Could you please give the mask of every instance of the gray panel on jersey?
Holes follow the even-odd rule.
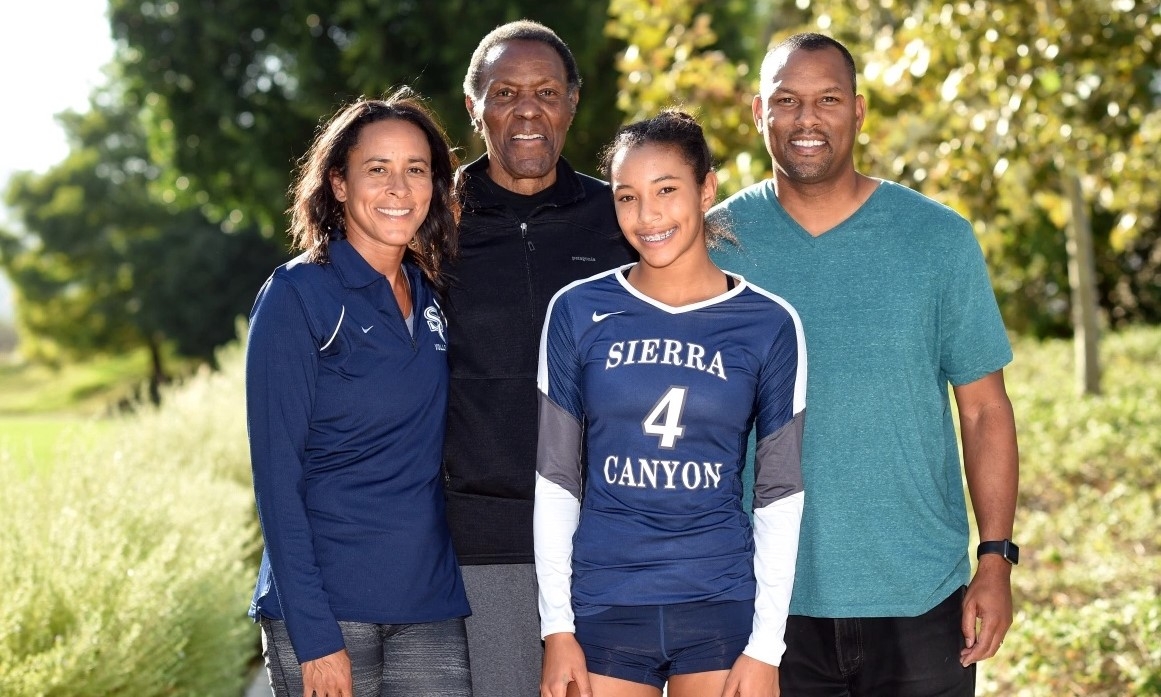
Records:
[[[802,491],[801,457],[805,409],[797,414],[779,430],[757,443],[755,460],[754,509],[760,508],[778,500]]]
[[[580,423],[568,412],[560,407],[543,393],[539,393],[539,426],[537,456],[537,473],[560,486],[580,500],[581,496],[581,441],[582,429]]]

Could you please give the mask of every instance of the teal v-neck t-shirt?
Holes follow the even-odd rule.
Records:
[[[770,179],[736,193],[710,211],[710,218],[728,224],[740,243],[713,251],[715,263],[788,300],[801,316],[810,361],[802,461],[805,502],[791,613],[819,617],[917,616],[929,610],[969,580],[968,525],[958,445],[949,400],[949,386],[970,383],[1004,367],[1013,357],[979,245],[969,222],[950,209],[900,185],[885,181],[849,219],[815,238],[794,221],[778,201]]]

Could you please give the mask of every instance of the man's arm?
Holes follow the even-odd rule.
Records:
[[[954,387],[960,420],[963,456],[968,487],[981,540],[999,540],[1012,538],[1019,477],[1019,458],[1013,409],[1006,392],[1002,369],[973,382]],[[966,647],[961,653],[961,663],[965,666],[994,656],[1012,622],[1011,565],[999,555],[989,554],[981,558],[964,600],[962,627]]]

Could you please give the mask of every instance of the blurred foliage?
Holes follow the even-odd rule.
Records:
[[[992,267],[997,290],[1011,329],[1042,334],[1061,332],[1067,327],[1067,283],[1064,228],[1071,217],[1062,179],[1078,175],[1093,215],[1094,239],[1102,273],[1101,300],[1112,322],[1161,320],[1161,309],[1121,304],[1109,291],[1116,279],[1107,275],[1111,262],[1155,226],[1161,191],[1156,185],[1155,153],[1161,146],[1158,71],[1161,67],[1161,3],[1156,0],[1026,0],[1022,2],[882,3],[811,1],[818,26],[848,43],[861,61],[872,117],[864,130],[861,162],[877,164],[876,173],[901,180],[953,206],[973,221]]]
[[[71,451],[72,443],[79,442],[89,445],[98,433],[103,421],[84,420],[74,416],[61,415],[39,416],[6,416],[0,413],[0,451],[7,454],[4,464],[13,469],[13,475],[27,475],[37,470],[35,463],[49,462],[59,455],[64,455]]]
[[[1161,189],[1156,172],[1156,153],[1161,147],[1161,0],[1052,0],[931,2],[923,0],[799,0],[795,3],[754,3],[751,25],[773,43],[797,31],[821,31],[842,40],[854,53],[869,111],[855,156],[860,171],[905,183],[957,209],[975,223],[1007,324],[1013,330],[1040,336],[1069,333],[1069,304],[1065,228],[1070,216],[1061,178],[1079,176],[1092,213],[1101,305],[1109,323],[1161,322]],[[725,57],[716,38],[718,24],[737,25],[737,16],[719,15],[720,5],[699,0],[612,0],[610,32],[627,42],[618,66],[621,73],[619,103],[636,118],[672,102],[696,105],[724,165],[723,193],[770,175],[768,157],[752,124],[750,101],[757,88],[759,55]]]
[[[244,382],[245,322],[240,319],[234,325],[238,339],[220,347],[215,356],[218,368],[201,367],[180,385],[167,390],[164,402],[160,407],[144,407],[114,421],[119,425],[118,446],[144,461],[163,460],[183,470],[207,472],[217,479],[236,483],[248,491],[252,488],[245,408]],[[252,560],[256,571],[258,560],[256,556]]]
[[[4,319],[0,319],[0,358],[13,351],[18,346],[18,336],[14,325]]]
[[[571,46],[584,80],[580,105],[564,154],[580,171],[592,171],[598,146],[610,137],[621,119],[614,106],[615,92],[602,78],[614,73],[612,60],[620,46],[604,35],[605,4],[586,0],[560,0],[556,2],[449,0],[433,3],[410,0],[275,0],[258,4],[247,0],[220,0],[214,3],[110,0],[113,35],[123,43],[117,58],[129,79],[130,91],[151,106],[157,120],[148,128],[155,160],[165,165],[174,195],[195,202],[209,218],[233,224],[256,223],[268,234],[282,233],[292,166],[305,152],[317,126],[343,103],[357,96],[381,97],[394,86],[409,83],[427,97],[467,159],[483,152],[482,141],[474,135],[465,109],[462,83],[474,46],[493,27],[518,18],[537,19],[552,28]],[[191,184],[185,190],[171,184],[184,176]]]
[[[770,169],[749,107],[757,80],[757,70],[766,47],[765,40],[756,41],[751,27],[763,25],[758,16],[770,14],[779,3],[714,3],[703,0],[610,0],[607,33],[623,41],[627,47],[617,58],[618,82],[617,107],[624,112],[626,123],[646,118],[669,106],[679,106],[696,116],[704,128],[711,150],[720,164],[719,175],[722,195],[732,193],[763,178]]]
[[[170,344],[179,355],[205,358],[231,335],[233,318],[245,312],[262,277],[284,258],[286,193],[293,168],[318,126],[342,103],[359,95],[378,96],[405,82],[425,92],[469,160],[483,149],[463,110],[462,79],[473,47],[496,24],[526,16],[554,27],[574,49],[586,84],[564,154],[583,171],[593,171],[598,151],[619,124],[678,103],[701,118],[721,166],[723,195],[770,175],[769,161],[752,122],[750,104],[765,47],[794,31],[817,29],[836,36],[852,47],[871,109],[855,156],[862,171],[908,184],[954,207],[975,222],[1006,321],[1012,330],[1037,336],[1065,335],[1070,322],[1062,177],[1079,176],[1091,208],[1100,299],[1107,323],[1161,322],[1161,199],[1154,162],[1161,139],[1161,112],[1157,108],[1161,62],[1161,0],[1051,0],[930,2],[925,0],[719,0],[568,0],[547,5],[522,1],[424,3],[287,0],[258,4],[235,0],[210,3],[110,0],[110,20],[118,46],[109,89],[96,95],[89,113],[62,116],[74,145],[68,159],[45,174],[18,174],[7,191],[23,229],[0,233],[0,261],[17,283],[22,353],[56,362],[84,353],[146,345],[155,353],[155,381],[163,378],[162,348]]]
[[[201,430],[168,429],[163,435],[151,436],[142,420],[130,419],[107,426],[94,436],[78,437],[62,445],[56,459],[30,467],[16,460],[21,454],[0,451],[0,484],[7,497],[0,515],[0,665],[0,693],[14,697],[139,696],[235,697],[243,692],[256,646],[256,631],[245,616],[246,598],[253,579],[258,534],[250,488],[219,476]],[[178,463],[172,453],[190,455]],[[153,437],[152,447],[140,446]]]
[[[10,183],[6,196],[24,230],[0,230],[0,262],[16,290],[22,355],[54,363],[102,352],[117,353],[144,346],[151,352],[151,374],[155,385],[167,378],[164,357],[169,349],[179,356],[210,360],[216,347],[232,338],[234,318],[245,314],[262,279],[286,256],[279,244],[261,236],[253,225],[226,232],[193,209],[181,207],[157,195],[152,185],[162,176],[160,166],[149,158],[142,121],[151,112],[136,107],[126,96],[112,89],[96,96],[87,114],[66,113],[60,117],[72,144],[68,158],[43,174],[20,173]]]
[[[1005,374],[1017,419],[1021,456],[1021,488],[1016,527],[1022,547],[1021,565],[1012,574],[1017,616],[1000,654],[984,665],[981,694],[1056,697],[1063,695],[1161,695],[1161,527],[1161,488],[1155,472],[1161,456],[1161,372],[1156,367],[1161,351],[1161,328],[1134,328],[1107,334],[1101,349],[1106,362],[1103,395],[1077,400],[1070,390],[1072,351],[1067,342],[1024,339],[1014,343],[1015,360]]]
[[[146,349],[141,349],[112,355],[101,355],[56,366],[12,357],[0,361],[0,393],[5,397],[0,402],[0,417],[57,414],[66,414],[81,417],[97,417],[109,415],[112,406],[136,403],[142,399],[146,390],[145,377],[148,373],[150,358]],[[185,362],[169,357],[166,365],[180,373],[188,372],[189,367]]]

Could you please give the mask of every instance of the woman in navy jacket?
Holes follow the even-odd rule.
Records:
[[[471,695],[463,619],[469,612],[446,521],[439,473],[447,398],[446,325],[438,299],[445,286],[443,263],[455,253],[455,205],[449,190],[455,161],[442,130],[406,87],[386,100],[360,100],[341,109],[318,134],[301,165],[293,192],[291,234],[302,255],[277,269],[261,289],[252,312],[246,367],[248,429],[257,506],[266,547],[250,614],[262,624],[264,653],[275,695],[333,697],[357,695]]]

